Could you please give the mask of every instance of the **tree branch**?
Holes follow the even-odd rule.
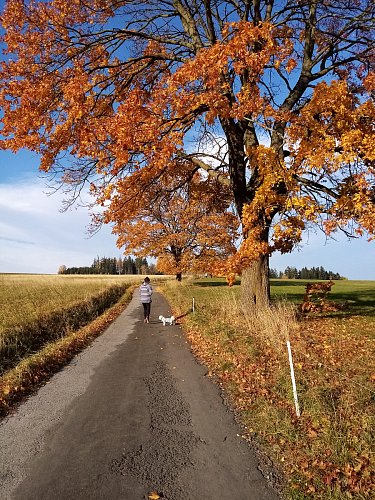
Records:
[[[301,184],[316,191],[323,192],[331,197],[335,199],[339,199],[339,194],[333,190],[324,185],[310,179],[308,179],[301,177],[294,173],[293,178],[294,178]]]
[[[207,172],[208,175],[217,180],[221,183],[226,186],[230,186],[230,179],[222,172],[218,171],[213,167],[204,162],[193,155],[185,154],[181,152],[177,155],[180,157],[190,161],[195,165]]]

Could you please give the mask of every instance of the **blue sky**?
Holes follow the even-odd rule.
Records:
[[[0,272],[41,273],[56,273],[60,265],[64,264],[68,267],[90,265],[96,256],[117,257],[121,255],[121,251],[117,248],[109,227],[104,227],[94,236],[88,239],[87,228],[90,221],[87,209],[78,207],[65,212],[61,212],[63,196],[59,194],[48,195],[46,181],[38,172],[38,157],[26,151],[15,154],[5,151],[0,151]],[[348,242],[345,238],[335,241],[326,242],[322,234],[311,234],[305,240],[303,249],[287,255],[275,254],[271,259],[270,266],[280,271],[291,265],[297,268],[319,266],[338,273],[350,279],[375,279],[375,242],[368,243],[365,239]]]

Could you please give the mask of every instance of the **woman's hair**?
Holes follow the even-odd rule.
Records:
[[[146,277],[144,280],[144,282],[149,283],[150,281],[149,277]]]

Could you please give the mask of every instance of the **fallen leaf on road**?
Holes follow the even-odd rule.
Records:
[[[157,500],[161,498],[158,494],[157,492],[151,492],[149,496],[148,495],[149,500]]]

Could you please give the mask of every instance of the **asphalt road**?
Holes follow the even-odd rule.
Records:
[[[205,374],[206,370],[193,357],[178,325],[164,327],[158,319],[159,314],[170,316],[169,306],[160,294],[154,293],[150,324],[143,323],[141,306],[136,295],[122,315],[89,347],[21,406],[18,411],[0,424],[0,499],[37,500],[99,499],[143,500],[154,491],[162,498],[170,500],[269,500],[279,498],[260,471],[257,455],[243,438],[232,414],[224,403],[219,390]]]

